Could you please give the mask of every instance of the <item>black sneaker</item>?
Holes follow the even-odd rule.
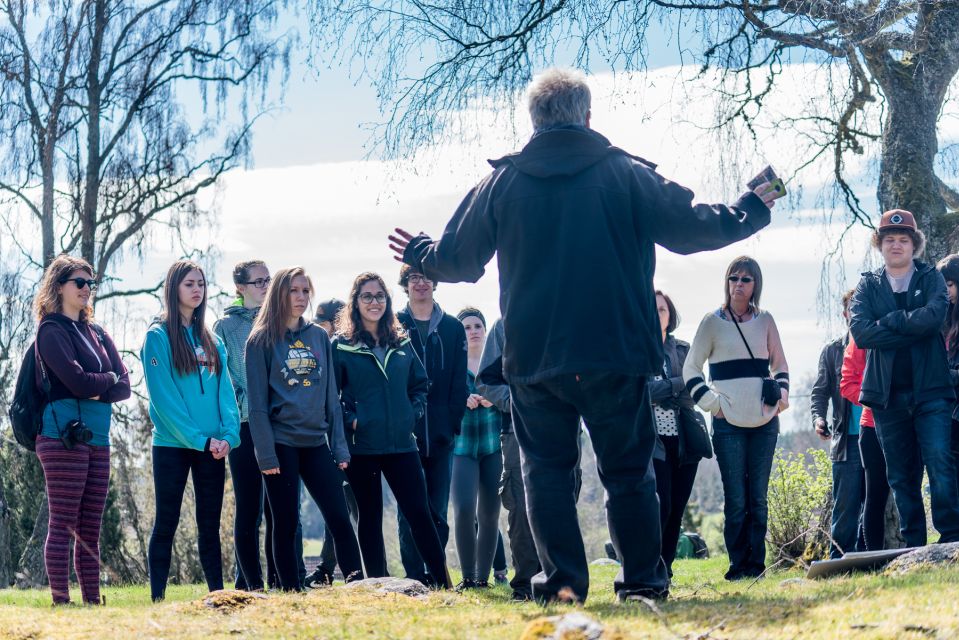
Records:
[[[655,602],[659,602],[667,600],[669,595],[669,590],[667,588],[662,590],[652,589],[621,590],[617,592],[618,601],[623,603],[640,601],[645,600],[650,600]]]
[[[469,578],[464,578],[460,583],[455,586],[455,592],[461,592],[475,589],[480,588],[479,583]]]
[[[513,590],[510,600],[513,602],[529,602],[533,601],[533,595],[529,592],[518,590]]]
[[[314,571],[305,578],[304,583],[307,588],[314,589],[329,586],[333,584],[334,574],[322,567],[318,566]]]
[[[499,585],[503,585],[508,584],[508,576],[506,571],[501,572],[494,572],[494,580],[495,584]]]

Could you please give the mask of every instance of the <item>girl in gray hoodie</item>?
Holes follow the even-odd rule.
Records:
[[[273,279],[246,345],[247,392],[251,435],[259,468],[264,476],[268,500],[274,521],[273,552],[281,587],[285,590],[301,590],[294,547],[298,511],[297,486],[301,479],[322,513],[332,533],[339,563],[347,581],[363,578],[359,549],[351,524],[337,468],[346,469],[351,458],[343,431],[343,416],[333,372],[330,339],[324,330],[303,318],[309,304],[313,285],[302,267],[279,270]]]

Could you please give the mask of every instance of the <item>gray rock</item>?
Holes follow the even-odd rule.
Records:
[[[591,565],[596,566],[618,566],[621,564],[617,561],[609,558],[598,558],[590,563]]]
[[[603,637],[604,627],[594,619],[581,612],[575,612],[562,615],[537,618],[529,623],[521,636],[520,640],[599,640]]]
[[[369,589],[381,593],[396,593],[413,597],[424,596],[429,594],[430,590],[420,582],[412,579],[388,577],[381,577],[379,578],[368,578],[363,580],[355,581],[346,584],[344,588],[355,589]]]
[[[925,546],[898,557],[889,564],[885,570],[886,575],[903,575],[919,569],[951,566],[959,564],[959,543],[945,543]]]

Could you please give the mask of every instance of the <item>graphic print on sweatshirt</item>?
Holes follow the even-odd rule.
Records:
[[[298,339],[294,344],[290,345],[284,367],[281,370],[288,385],[293,386],[300,384],[304,387],[309,387],[312,383],[308,378],[318,367],[318,360],[311,348]]]

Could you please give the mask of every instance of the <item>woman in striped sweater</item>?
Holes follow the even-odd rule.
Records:
[[[720,308],[706,315],[700,324],[683,368],[687,388],[696,404],[713,416],[713,443],[724,487],[725,541],[730,560],[726,580],[756,577],[765,571],[765,536],[767,528],[767,490],[779,429],[778,414],[788,407],[789,376],[780,336],[773,317],[758,307],[763,284],[759,264],[750,257],[742,256],[732,261],[726,272],[725,302]],[[703,365],[709,361],[709,383],[705,380]],[[771,377],[777,382],[768,384],[764,395],[764,380]]]

